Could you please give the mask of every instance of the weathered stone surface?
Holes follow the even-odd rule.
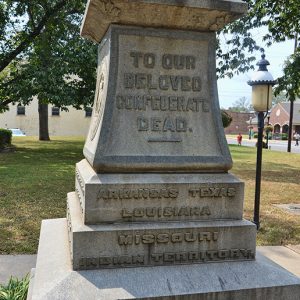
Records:
[[[238,0],[189,0],[185,1],[171,0],[136,0],[132,1],[116,0],[90,0],[87,5],[84,19],[81,31],[81,35],[96,42],[100,42],[111,23],[149,27],[172,28],[187,30],[208,31],[216,31],[222,28],[227,24],[240,17],[247,12],[247,4]]]
[[[299,300],[300,288],[300,279],[296,277],[262,255],[258,254],[255,261],[239,262],[229,262],[210,264],[201,264],[173,266],[166,266],[115,269],[80,271],[72,271],[67,234],[67,223],[65,219],[43,220],[34,283],[31,300],[113,300],[126,299],[195,300],[295,300]]]
[[[115,173],[142,172],[167,172],[171,171],[190,172],[224,172],[231,168],[232,162],[222,125],[217,93],[215,63],[215,34],[131,27],[111,25],[109,30],[99,47],[99,57],[97,87],[91,124],[84,148],[84,155],[95,170],[100,173],[111,172]]]
[[[235,219],[242,219],[244,194],[244,183],[232,175],[227,173],[219,174],[157,174],[152,173],[144,174],[97,174],[92,168],[86,160],[83,160],[76,164],[76,182],[75,187],[77,195],[80,200],[83,216],[84,224],[94,224],[106,222],[142,222],[165,221],[196,220]]]
[[[254,224],[245,220],[197,222],[186,222],[121,223],[94,225],[83,225],[79,202],[74,193],[68,193],[68,212],[67,216],[69,229],[69,235],[74,269],[86,269],[111,268],[156,265],[164,265],[217,262],[254,259],[255,255],[256,235],[256,228]]]

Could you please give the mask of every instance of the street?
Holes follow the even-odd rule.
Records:
[[[275,151],[287,152],[287,141],[275,140],[270,140],[269,143],[269,149]],[[246,138],[245,140],[245,137],[242,141],[242,146],[256,147],[255,146],[257,139],[253,138],[250,140]],[[300,146],[295,146],[295,141],[292,141],[291,152],[294,153],[300,153]],[[227,137],[226,136],[228,144],[233,144],[237,145],[237,138]]]

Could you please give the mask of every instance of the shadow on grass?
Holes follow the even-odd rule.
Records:
[[[300,181],[300,169],[287,164],[279,163],[277,164],[273,163],[269,167],[267,163],[262,165],[262,179],[263,181],[283,183],[293,183],[298,184]],[[255,180],[256,174],[256,168],[255,170],[256,165],[250,164],[245,164],[237,168],[233,169],[233,173],[245,180]]]
[[[264,215],[263,212],[260,219],[261,221],[261,227],[258,233],[258,240],[260,245],[285,245],[289,243],[294,244],[300,244],[300,240],[299,229],[297,229],[298,224],[295,220],[284,218],[282,214],[277,215],[279,216]]]

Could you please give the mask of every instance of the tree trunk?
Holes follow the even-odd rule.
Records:
[[[296,99],[290,99],[290,113],[289,126],[288,139],[288,143],[287,152],[291,152],[291,146],[292,138],[293,120],[294,104],[294,100]],[[294,54],[296,53],[298,45],[298,34],[297,32],[295,36],[294,47]]]
[[[39,140],[44,141],[50,141],[49,135],[48,120],[48,104],[40,103],[40,101],[38,105],[39,119]]]
[[[293,125],[293,119],[294,105],[294,101],[290,100],[290,116],[289,123],[288,140],[288,145],[287,152],[291,152],[292,133]]]

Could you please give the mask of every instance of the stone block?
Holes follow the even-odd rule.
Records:
[[[242,260],[251,260],[255,258],[256,226],[252,223],[244,220],[226,221],[207,221],[197,222],[193,221],[142,223],[122,223],[91,225],[84,225],[80,208],[79,202],[74,193],[68,193],[68,212],[67,216],[69,229],[69,236],[74,270],[83,269],[114,268],[127,267],[184,264],[218,262]]]
[[[225,172],[231,168],[232,161],[224,133],[218,101],[215,65],[215,55],[216,39],[214,33],[204,33],[111,25],[105,37],[99,46],[96,92],[91,123],[84,148],[84,155],[97,173],[180,172]]]
[[[85,159],[76,164],[76,180],[75,187],[82,209],[84,224],[94,224],[106,222],[143,222],[166,221],[195,220],[238,219],[242,219],[244,194],[244,183],[229,173],[217,174],[185,174],[162,174],[158,173],[138,174],[97,174]]]
[[[227,24],[240,17],[247,12],[247,4],[238,0],[193,0],[183,1],[169,0],[165,1],[157,0],[138,0],[132,1],[116,0],[112,1],[96,0],[90,0],[87,5],[84,19],[82,24],[81,35],[96,42],[100,42],[111,23],[130,25],[135,25],[148,27],[171,28],[190,30],[207,31],[215,31],[219,30]]]
[[[42,224],[35,276],[31,300],[118,300],[122,299],[159,300],[260,300],[299,300],[300,290],[300,279],[285,270],[259,253],[254,261],[238,262],[227,262],[221,263],[150,267],[78,271],[72,271],[67,234],[67,224],[66,219],[55,219],[53,220],[44,220]]]

